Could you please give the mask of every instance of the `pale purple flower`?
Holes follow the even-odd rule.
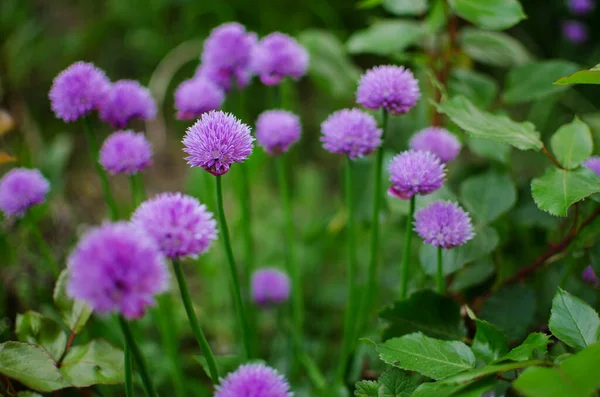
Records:
[[[400,153],[392,159],[389,165],[390,180],[392,184],[389,190],[389,193],[401,199],[408,200],[417,194],[422,195],[427,195],[442,187],[445,179],[445,174],[446,170],[445,166],[436,155],[426,151],[417,151],[411,150]]]
[[[469,215],[457,203],[440,201],[436,201],[421,209],[415,213],[414,229],[425,242],[434,246],[449,249],[463,244],[474,237],[473,227]]]
[[[251,285],[251,293],[253,301],[260,306],[268,306],[282,303],[288,300],[290,293],[290,280],[288,274],[282,271],[274,268],[263,268],[255,271],[252,276]]]
[[[220,111],[212,111],[202,115],[200,119],[193,126],[189,127],[183,140],[184,150],[189,156],[185,158],[190,166],[202,168],[216,176],[225,174],[233,163],[244,162],[252,152],[254,139],[251,135],[250,128],[231,114]]]
[[[252,75],[249,69],[237,69],[234,73],[235,80],[229,72],[224,72],[208,64],[200,64],[198,67],[193,78],[201,78],[206,79],[217,85],[220,88],[226,93],[232,90],[234,84],[239,89],[246,87],[249,83],[252,77]]]
[[[195,77],[181,83],[175,92],[175,107],[177,110],[177,118],[182,120],[198,118],[206,112],[219,109],[223,104],[225,97],[224,91],[216,84],[205,78],[199,77]]]
[[[421,95],[418,83],[413,74],[410,70],[401,66],[385,65],[387,66],[378,66],[369,70],[361,77],[357,91],[357,102],[367,108],[372,110],[385,109],[388,113],[396,115],[407,113],[414,106]]]
[[[346,154],[352,159],[365,156],[377,149],[382,143],[382,130],[378,128],[376,120],[368,113],[358,109],[345,109],[332,113],[321,125],[322,136],[321,141],[325,149],[333,153]]]
[[[216,386],[216,392],[215,397],[293,397],[290,387],[286,379],[274,369],[260,363],[246,364],[241,366],[222,380],[221,384]]]
[[[151,145],[143,133],[137,133],[131,130],[116,131],[108,137],[103,144],[99,156],[99,161],[103,168],[112,174],[126,173],[131,175],[136,173],[151,165],[152,161],[152,149]]]
[[[455,136],[443,128],[437,127],[429,127],[420,131],[411,138],[410,143],[410,148],[414,150],[428,151],[438,156],[442,162],[447,163],[455,159],[458,155],[461,149],[461,144]]]
[[[99,108],[109,92],[110,86],[110,82],[105,73],[90,63],[82,62],[76,62],[60,73],[55,78],[49,93],[52,108],[57,118],[61,119],[67,122],[71,122],[85,116],[93,110]]]
[[[288,35],[278,32],[274,32],[262,38],[252,51],[251,64],[251,69],[255,74],[259,75],[262,82],[266,85],[277,85],[286,77],[290,77],[294,79],[298,79],[304,75],[307,71],[309,63],[309,55],[305,48],[300,45],[295,39]]]
[[[584,15],[589,13],[593,11],[595,7],[595,0],[568,0],[568,4],[569,8],[573,14],[580,15]]]
[[[112,224],[105,224],[90,230],[82,237],[68,260],[69,278],[67,288],[69,296],[87,303],[95,310],[101,313],[118,312],[130,319],[143,317],[146,308],[154,305],[154,296],[167,290],[169,282],[169,274],[164,257],[156,244],[147,234],[130,223],[119,222]]]
[[[50,185],[47,179],[36,169],[16,168],[7,172],[0,180],[0,209],[8,216],[13,214],[21,218],[31,206],[45,202],[46,196],[50,189]]]
[[[292,144],[296,143],[300,138],[301,130],[301,126],[299,117],[293,113],[283,110],[268,110],[259,115],[256,124],[256,137],[258,145],[264,148],[266,152],[272,155],[276,155],[286,152]]]
[[[562,23],[562,28],[563,36],[569,41],[574,44],[580,44],[584,43],[588,40],[589,34],[587,26],[581,22],[573,20],[569,20]]]
[[[600,280],[596,274],[593,267],[590,265],[585,268],[585,269],[582,273],[581,277],[584,282],[593,286],[596,287],[600,286]]]
[[[582,163],[582,166],[589,169],[593,171],[599,176],[600,176],[600,157],[596,156],[592,156]]]
[[[130,120],[137,118],[144,120],[151,120],[156,117],[157,109],[156,104],[148,88],[142,86],[137,81],[129,80],[120,80],[111,85],[110,89],[107,96],[102,102],[99,110],[101,119],[109,124],[114,128],[125,128]]]
[[[189,256],[196,256],[207,251],[217,237],[216,223],[211,212],[195,198],[179,193],[162,193],[142,203],[132,215],[132,221],[136,226],[145,231],[155,240],[164,254],[170,258],[177,258]]]

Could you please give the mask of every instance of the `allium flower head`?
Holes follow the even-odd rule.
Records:
[[[589,13],[594,10],[595,6],[595,0],[569,0],[568,3],[569,8],[573,14],[580,15],[584,15]]]
[[[197,68],[193,79],[202,78],[210,81],[219,87],[226,93],[231,91],[234,85],[239,89],[246,87],[250,81],[252,76],[249,69],[236,69],[233,75],[229,72],[224,72],[209,64],[202,64]]]
[[[418,83],[411,71],[401,66],[389,66],[377,66],[367,71],[360,79],[357,94],[357,102],[367,108],[375,110],[384,108],[388,113],[396,115],[407,113],[414,106],[421,95]]]
[[[458,155],[461,149],[461,144],[455,136],[443,128],[437,127],[430,127],[422,130],[413,136],[410,141],[410,148],[414,150],[428,151],[438,156],[442,162],[447,163],[455,159]]]
[[[290,387],[286,379],[275,370],[261,363],[247,364],[241,366],[222,380],[221,384],[216,387],[216,392],[215,397],[293,397]]]
[[[46,194],[50,191],[50,184],[38,169],[15,168],[6,173],[0,180],[0,209],[7,215],[23,216],[28,209],[32,206],[44,202]]]
[[[195,198],[179,193],[164,193],[142,203],[132,216],[132,221],[136,226],[145,231],[155,240],[164,254],[170,258],[176,258],[188,256],[195,256],[203,253],[208,250],[212,243],[217,238],[216,223],[211,212]]]
[[[103,144],[99,156],[99,161],[103,168],[112,174],[126,173],[127,174],[134,174],[144,169],[152,163],[152,149],[150,144],[143,133],[137,133],[131,130],[116,131],[108,137]]]
[[[442,187],[445,179],[445,166],[438,157],[430,152],[409,150],[401,153],[392,159],[389,166],[390,178],[392,185],[389,190],[389,193],[397,197],[405,200],[409,199],[416,194],[423,195],[429,194]]]
[[[447,249],[461,245],[473,238],[474,234],[470,216],[456,203],[439,201],[430,204],[426,207],[416,212],[415,216],[414,229],[425,242],[429,244]]]
[[[285,34],[279,32],[275,32],[263,37],[253,50],[251,60],[251,70],[256,74],[260,76],[262,82],[266,85],[277,85],[287,76],[298,79],[304,75],[307,71],[309,63],[309,55],[305,48],[300,45],[295,39]]]
[[[321,141],[325,149],[333,153],[347,154],[352,159],[365,156],[378,148],[382,143],[381,137],[382,130],[378,128],[376,120],[368,113],[358,109],[344,109],[331,114],[321,125],[322,136]]]
[[[589,264],[584,270],[582,273],[581,277],[584,282],[591,285],[595,287],[599,287],[600,285],[600,280],[596,274],[593,267]]]
[[[589,169],[593,171],[599,176],[600,176],[600,157],[596,156],[592,156],[582,163],[582,166]]]
[[[67,287],[68,294],[73,298],[87,302],[93,309],[101,313],[118,312],[131,319],[142,317],[147,307],[154,305],[154,296],[168,290],[169,274],[164,257],[156,244],[146,233],[129,223],[120,222],[112,224],[108,224],[89,230],[81,239],[68,260],[69,279]]]
[[[588,27],[584,24],[578,21],[573,20],[563,21],[562,28],[563,36],[569,41],[574,44],[580,44],[584,43],[588,40],[589,34]]]
[[[284,302],[288,300],[290,293],[290,280],[287,274],[280,270],[273,268],[263,268],[253,272],[251,283],[251,292],[253,301],[260,306],[267,306]]]
[[[258,118],[256,124],[256,136],[258,144],[264,148],[266,152],[272,155],[276,155],[286,152],[292,144],[296,143],[300,139],[301,129],[300,118],[293,113],[282,110],[270,110],[262,113]]]
[[[231,114],[220,111],[212,111],[202,115],[201,119],[196,122],[193,126],[189,127],[183,140],[184,150],[189,156],[185,158],[192,167],[200,167],[216,176],[225,174],[233,163],[244,162],[252,152],[254,138],[250,134],[250,128]]]
[[[140,85],[137,81],[129,80],[121,80],[111,85],[107,95],[100,105],[100,118],[104,121],[108,123],[114,128],[122,128],[126,127],[129,121],[135,118],[146,120],[153,120],[156,116],[157,110],[155,102],[150,92],[147,88]]]
[[[52,109],[57,117],[67,122],[74,121],[81,117],[85,116],[93,110],[99,108],[106,97],[110,88],[110,82],[103,71],[102,71],[90,63],[82,62],[76,62],[60,73],[54,79],[49,95]]]
[[[223,104],[225,97],[224,91],[216,84],[206,78],[198,77],[182,82],[175,92],[175,107],[177,110],[177,118],[182,120],[198,118],[204,113],[213,110],[219,109]]]

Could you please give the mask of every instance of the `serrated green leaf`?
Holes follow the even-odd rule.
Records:
[[[396,54],[401,52],[421,39],[426,32],[424,26],[417,22],[409,20],[383,20],[375,23],[365,30],[357,31],[351,35],[346,44],[348,51],[353,54],[366,53],[381,55],[387,55]]]
[[[579,71],[569,76],[562,77],[553,84],[560,85],[585,84],[600,84],[600,65],[596,65],[593,69]]]
[[[487,322],[482,320],[476,319],[476,333],[471,348],[476,357],[487,363],[489,363],[505,355],[508,351],[508,344],[504,335],[498,328]]]
[[[456,69],[451,73],[448,85],[448,93],[452,96],[462,95],[472,100],[475,105],[481,108],[487,108],[491,106],[494,101],[497,94],[498,88],[497,82],[484,74],[478,73],[474,71],[465,69]]]
[[[97,384],[116,384],[124,382],[124,370],[123,351],[114,347],[104,340],[93,340],[83,345],[72,347],[66,354],[61,366],[60,371],[66,379],[70,381],[75,387],[86,387]]]
[[[540,351],[545,354],[547,350],[547,346],[550,342],[550,338],[548,335],[541,333],[531,333],[522,344],[512,349],[509,353],[497,360],[498,363],[506,360],[517,361],[525,361],[534,358],[535,352]]]
[[[379,397],[379,386],[378,382],[374,381],[368,381],[364,380],[356,383],[355,386],[354,396],[359,397]]]
[[[518,0],[449,0],[449,4],[459,16],[484,29],[501,30],[507,29],[517,24],[522,20],[527,18]]]
[[[19,341],[29,343],[35,345],[39,345],[46,350],[55,361],[59,360],[65,350],[68,338],[66,334],[58,323],[51,319],[47,318],[36,312],[29,311],[25,313],[17,315],[16,320],[15,332]]]
[[[62,319],[67,327],[76,334],[80,332],[87,322],[93,311],[91,307],[82,301],[75,301],[68,296],[67,291],[68,272],[63,269],[56,283],[53,295],[53,299],[61,314]]]
[[[503,67],[511,67],[521,65],[532,61],[532,56],[520,42],[507,34],[499,32],[494,32],[470,28],[466,28],[462,30],[459,38],[461,47],[465,53],[477,61],[487,65]]]
[[[526,285],[519,284],[506,286],[501,288],[492,295],[483,305],[480,318],[494,325],[504,333],[509,343],[521,339],[529,330],[533,323],[536,306],[536,301],[535,294],[532,288]]]
[[[414,391],[416,387],[412,377],[408,375],[405,371],[392,367],[387,369],[380,377],[378,381],[380,386],[379,397],[410,397]]]
[[[511,104],[539,100],[563,91],[567,88],[552,84],[560,76],[571,73],[579,67],[574,63],[562,60],[549,60],[547,61],[537,62],[523,65],[511,70],[507,77],[505,90],[503,96],[504,103]]]
[[[571,123],[561,126],[551,138],[551,147],[558,161],[567,169],[572,169],[577,167],[593,153],[593,141],[591,132],[588,125],[576,117]]]
[[[587,304],[580,299],[570,294],[559,287],[553,300],[549,325],[550,331],[559,339],[566,344],[574,348],[581,349],[596,343],[599,341],[600,319],[597,312]]]
[[[460,187],[462,202],[469,212],[479,221],[487,224],[492,222],[515,205],[517,197],[516,186],[508,174],[502,174],[492,171],[468,178],[462,183]]]
[[[427,11],[428,5],[428,0],[383,0],[383,7],[389,12],[393,14],[401,16],[408,15],[421,15]]]

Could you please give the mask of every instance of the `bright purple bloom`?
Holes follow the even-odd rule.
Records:
[[[574,44],[581,44],[587,41],[589,36],[588,27],[584,24],[578,21],[573,20],[563,21],[562,28],[563,36],[569,41]]]
[[[251,289],[252,298],[255,303],[261,306],[268,306],[272,304],[277,304],[282,303],[288,300],[290,293],[290,280],[288,275],[283,271],[273,268],[263,268],[254,272],[252,276]]]
[[[599,176],[600,176],[600,157],[596,156],[592,156],[582,163],[582,166],[589,169],[593,171]]]
[[[600,286],[600,280],[596,274],[593,267],[590,265],[585,268],[585,269],[582,273],[581,277],[584,282],[593,286],[596,287]]]
[[[156,116],[157,110],[155,102],[150,92],[147,88],[140,85],[137,81],[129,80],[121,80],[111,85],[107,96],[100,105],[100,118],[104,121],[108,123],[114,128],[125,128],[130,120],[136,118],[147,120],[153,120]]]
[[[137,133],[131,130],[126,130],[122,131],[118,131],[110,135],[104,142],[99,155],[99,161],[103,168],[112,174],[126,173],[127,174],[134,174],[151,165],[152,161],[152,149],[151,145],[143,133]]]
[[[251,135],[250,128],[231,114],[220,111],[212,111],[203,115],[193,126],[189,127],[183,140],[185,147],[184,152],[190,155],[186,158],[190,166],[202,168],[216,176],[225,174],[233,163],[244,162],[252,152],[254,139]]]
[[[410,141],[410,148],[414,150],[428,151],[438,156],[442,162],[447,163],[455,159],[458,155],[461,149],[461,144],[455,136],[443,128],[437,127],[429,127],[422,130],[413,136]]]
[[[347,154],[352,159],[365,156],[377,149],[382,143],[382,130],[378,128],[376,120],[368,113],[358,109],[345,109],[332,113],[321,125],[322,136],[321,141],[325,149],[333,153]]]
[[[216,392],[215,397],[293,397],[290,387],[286,379],[275,370],[261,363],[243,365],[223,379],[220,385],[216,386]]]
[[[182,120],[198,118],[204,113],[213,110],[219,109],[223,104],[225,97],[224,91],[216,84],[209,80],[201,77],[195,77],[192,79],[182,82],[175,92],[175,107],[177,110],[177,118]]]
[[[69,296],[87,302],[93,309],[101,313],[118,312],[130,319],[143,317],[146,307],[154,306],[154,296],[167,290],[169,282],[169,274],[164,257],[156,244],[147,234],[130,223],[120,222],[112,224],[106,224],[89,230],[81,239],[68,260],[69,279],[67,289]]]
[[[60,73],[55,78],[49,94],[52,109],[57,117],[67,122],[74,121],[81,117],[85,116],[93,110],[99,108],[106,97],[110,88],[110,82],[103,71],[102,71],[90,63],[82,62],[76,62]]]
[[[389,166],[390,178],[392,185],[389,190],[389,193],[401,199],[407,200],[416,194],[423,195],[427,195],[442,187],[445,179],[445,174],[446,170],[445,166],[438,157],[430,152],[409,150],[401,153],[392,159]]]
[[[195,198],[179,193],[162,193],[142,203],[132,216],[132,222],[141,229],[147,232],[156,242],[167,257],[174,258],[199,255],[207,251],[217,236],[216,223],[211,212]]]
[[[279,32],[275,32],[263,37],[253,50],[251,60],[251,70],[256,74],[260,76],[262,82],[266,85],[277,85],[287,76],[298,79],[304,75],[307,71],[309,63],[309,55],[305,48],[300,45],[296,40],[288,35]]]
[[[7,216],[14,215],[22,217],[31,206],[44,202],[46,194],[50,191],[50,185],[47,179],[36,169],[16,168],[7,172],[0,180],[0,208]]]
[[[372,110],[385,109],[388,113],[396,115],[407,113],[414,106],[421,95],[418,83],[411,71],[401,66],[396,66],[388,65],[386,66],[377,66],[367,71],[360,79],[357,94],[357,102],[367,108]]]
[[[429,244],[447,249],[461,245],[468,241],[474,237],[473,227],[469,215],[456,203],[439,201],[430,204],[426,207],[416,212],[415,216],[414,229],[425,242]]]
[[[296,143],[300,139],[301,129],[300,119],[294,113],[282,110],[270,110],[262,113],[258,118],[256,124],[256,137],[258,144],[264,148],[266,152],[272,155],[280,154],[286,152],[292,144]]]
[[[569,8],[573,14],[580,15],[584,15],[589,13],[594,10],[595,6],[594,0],[569,0],[568,3]]]

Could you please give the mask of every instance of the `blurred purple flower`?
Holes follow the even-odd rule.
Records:
[[[67,289],[69,296],[86,302],[95,310],[101,313],[118,312],[130,319],[142,317],[147,307],[154,305],[154,296],[166,291],[168,287],[169,275],[164,258],[155,242],[144,232],[129,223],[121,222],[112,224],[106,224],[89,230],[81,239],[68,260],[69,279]]]
[[[212,111],[202,115],[200,119],[193,126],[189,127],[183,140],[185,146],[184,151],[189,155],[186,159],[191,167],[200,167],[216,176],[225,174],[233,163],[244,162],[252,152],[254,139],[251,135],[249,127],[231,114],[220,111]]]
[[[414,150],[428,151],[438,156],[442,162],[447,163],[455,159],[458,155],[461,149],[461,144],[455,136],[443,128],[437,127],[428,127],[415,134],[410,141],[410,148]]]
[[[390,180],[392,184],[388,192],[392,195],[405,200],[412,198],[416,194],[423,195],[427,195],[442,187],[444,182],[446,169],[444,165],[437,156],[427,151],[417,151],[411,150],[400,153],[392,159],[389,165]]]
[[[573,14],[580,15],[584,15],[589,13],[593,11],[595,7],[595,0],[568,0],[568,5],[570,10]]]
[[[282,271],[274,268],[263,268],[255,271],[252,276],[251,285],[251,293],[253,301],[260,306],[266,306],[283,303],[288,300],[290,293],[290,280],[288,274]]]
[[[573,20],[563,21],[562,28],[563,36],[569,41],[574,44],[581,44],[587,41],[589,35],[588,31],[588,27],[584,24],[578,21]]]
[[[222,380],[221,384],[216,386],[216,390],[215,397],[293,397],[290,387],[286,379],[275,370],[261,363],[247,364],[241,366]]]
[[[137,133],[131,130],[126,130],[122,131],[118,131],[110,135],[104,142],[100,151],[99,161],[103,168],[112,174],[126,173],[131,175],[136,173],[151,165],[152,161],[152,148],[150,144],[143,133]]]
[[[47,179],[36,169],[16,168],[7,172],[0,180],[0,209],[8,216],[15,215],[21,218],[31,206],[45,202],[46,195],[50,189],[50,185]]]
[[[177,110],[177,119],[184,120],[198,118],[204,113],[213,110],[219,109],[223,104],[225,97],[224,91],[216,84],[206,78],[198,77],[182,82],[175,92],[175,107]]]
[[[596,274],[592,266],[590,265],[585,268],[585,269],[582,273],[581,277],[584,282],[593,286],[597,288],[598,287],[600,286],[600,280]]]
[[[358,109],[344,109],[331,114],[321,125],[322,136],[321,141],[325,149],[333,153],[346,154],[352,159],[365,156],[377,149],[382,143],[381,138],[382,130],[378,128],[376,120],[368,113]]]
[[[130,120],[136,118],[147,120],[153,120],[156,116],[157,110],[155,102],[149,90],[141,85],[136,81],[130,80],[121,80],[112,84],[108,94],[102,102],[100,106],[100,118],[104,121],[108,123],[114,128],[125,128]]]
[[[386,65],[375,67],[367,71],[360,79],[357,94],[357,102],[367,108],[372,110],[385,109],[388,113],[396,115],[407,113],[414,106],[421,95],[418,83],[411,71],[401,66]]]
[[[434,246],[449,249],[463,244],[474,237],[473,227],[469,215],[456,203],[449,201],[438,201],[432,203],[416,212],[415,216],[414,229],[425,242]]]
[[[256,138],[259,146],[263,147],[268,154],[277,155],[286,152],[292,144],[296,143],[300,139],[301,129],[300,119],[294,113],[282,110],[268,110],[259,115],[256,124]]]
[[[252,76],[249,69],[239,69],[234,72],[235,81],[229,72],[224,72],[208,64],[200,64],[198,67],[193,78],[203,78],[210,81],[219,87],[226,93],[232,90],[233,81],[238,88],[245,88],[249,83]]]
[[[81,117],[85,116],[93,110],[99,108],[108,94],[111,84],[105,73],[90,63],[80,61],[73,64],[58,74],[55,78],[49,93],[52,108],[57,118],[64,120],[66,122],[74,121]]]
[[[600,157],[596,156],[592,156],[582,163],[582,166],[589,169],[593,171],[599,176],[600,176]]]
[[[278,32],[274,32],[262,38],[253,50],[251,60],[251,70],[256,74],[260,76],[262,82],[266,85],[277,85],[287,76],[298,79],[304,75],[307,71],[309,63],[309,55],[305,48],[300,45],[295,39],[285,34]]]

